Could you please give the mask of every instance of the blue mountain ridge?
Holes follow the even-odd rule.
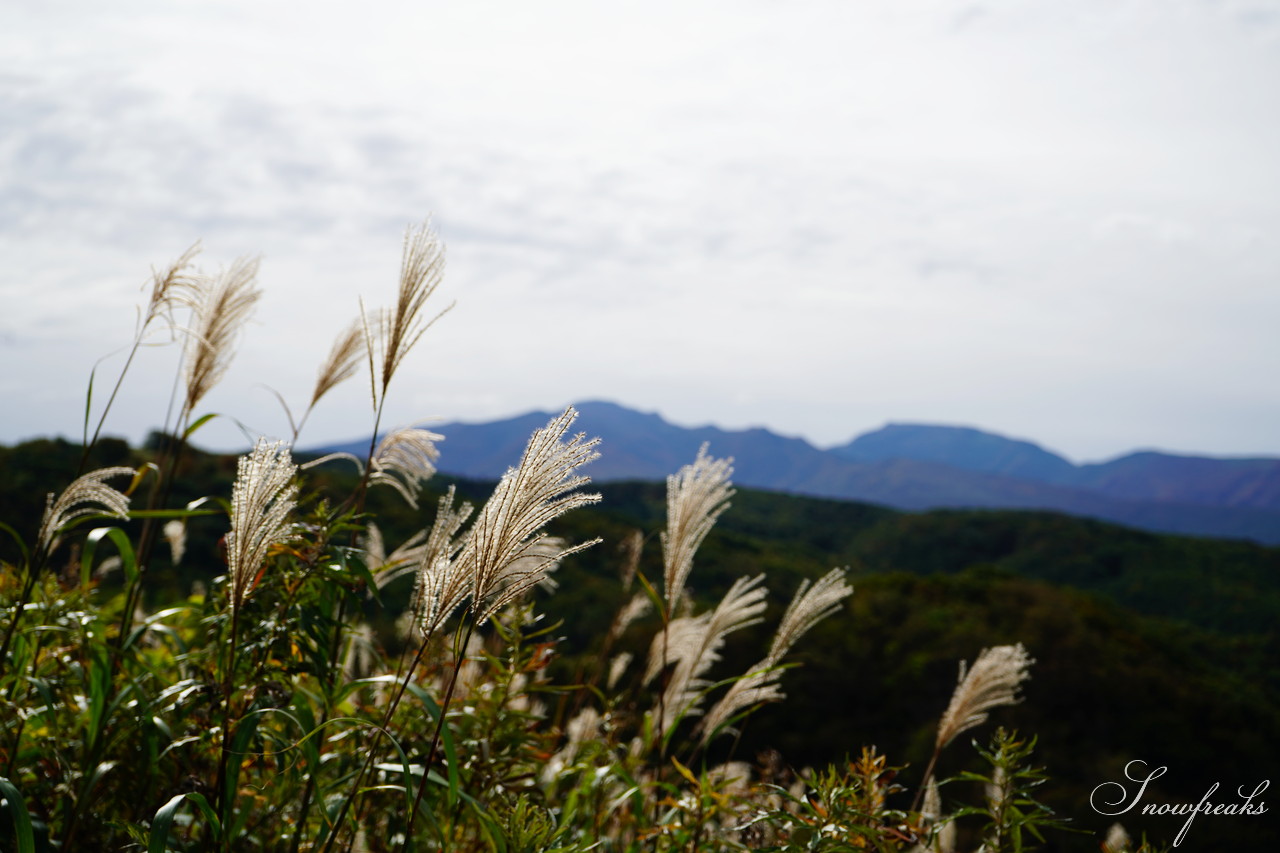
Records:
[[[765,429],[727,430],[712,426],[689,428],[673,425],[655,413],[645,413],[606,401],[585,401],[574,406],[581,414],[574,428],[601,438],[600,457],[587,471],[596,481],[661,480],[692,460],[705,442],[713,455],[734,457],[734,483],[743,487],[880,504],[899,509],[972,508],[1046,510],[1099,519],[1150,531],[1249,540],[1280,545],[1280,459],[1219,459],[1140,451],[1103,463],[1079,465],[1034,444],[967,427],[893,423],[834,448],[822,450],[802,439],[781,436]],[[451,423],[431,428],[442,435],[440,472],[475,479],[496,479],[517,462],[533,430],[545,425],[555,412],[534,412],[486,423]],[[362,456],[368,449],[368,439],[320,449],[319,453],[346,450]]]

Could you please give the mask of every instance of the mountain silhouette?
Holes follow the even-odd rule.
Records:
[[[575,404],[581,415],[574,428],[601,438],[600,457],[588,470],[596,481],[661,480],[692,460],[704,442],[715,457],[734,457],[734,482],[746,487],[879,504],[899,509],[970,508],[1048,510],[1109,521],[1151,531],[1250,540],[1280,545],[1280,459],[1219,459],[1143,451],[1102,463],[1079,465],[1033,443],[967,427],[893,423],[830,449],[821,449],[800,438],[785,437],[765,429],[727,430],[712,426],[689,428],[674,425],[655,413],[640,412],[605,400]],[[555,412],[534,412],[485,423],[449,423],[432,429],[445,435],[438,468],[444,473],[470,478],[496,479],[517,462],[532,432],[545,425]],[[320,449],[367,454],[368,439]]]

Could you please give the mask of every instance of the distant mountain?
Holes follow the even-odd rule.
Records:
[[[935,462],[970,471],[1001,475],[1082,489],[1120,500],[1196,505],[1280,510],[1280,459],[1214,458],[1176,455],[1150,451],[1137,452],[1106,462],[1079,466],[1035,444],[969,428],[937,425],[891,424],[834,448],[830,452],[855,461],[878,461],[904,459]]]
[[[931,425],[905,424],[889,424],[881,429],[861,435],[846,444],[832,448],[831,452],[850,460],[867,462],[894,459],[910,459],[940,463],[961,469],[1051,483],[1069,482],[1076,469],[1071,462],[1030,442],[1015,440],[971,428]]]
[[[1146,530],[1204,536],[1247,539],[1280,545],[1280,460],[1185,457],[1156,453],[1137,453],[1105,463],[1080,466],[1034,444],[968,428],[931,425],[892,424],[829,450],[761,429],[730,431],[711,426],[692,428],[675,426],[654,413],[643,413],[610,402],[590,401],[575,405],[581,414],[575,428],[601,438],[601,458],[589,468],[597,481],[661,480],[692,460],[704,442],[714,455],[734,457],[734,481],[742,486],[821,497],[849,499],[909,510],[941,508],[988,508],[1049,510],[1110,521]],[[552,412],[533,412],[517,417],[480,424],[450,423],[434,429],[445,435],[440,463],[442,472],[472,478],[495,479],[517,461],[531,433],[552,418]],[[366,439],[322,450],[367,453]]]
[[[1072,477],[1073,483],[1114,496],[1131,500],[1186,503],[1228,507],[1248,507],[1280,510],[1280,460],[1263,458],[1240,458],[1222,459],[1174,455],[1149,451],[1131,454],[1105,463],[1081,466]]]

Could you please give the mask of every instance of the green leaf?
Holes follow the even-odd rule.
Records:
[[[101,527],[89,532],[81,557],[81,587],[87,589],[91,575],[98,545],[103,538],[110,538],[121,558],[122,566],[127,580],[131,583],[138,577],[138,571],[136,557],[131,541],[125,532],[117,527]]]
[[[199,418],[188,427],[184,432],[182,437],[184,440],[188,439],[200,428],[209,421],[219,416],[217,413],[209,413]]]
[[[212,827],[215,840],[221,833],[221,826],[216,815],[204,796],[200,793],[192,792],[174,796],[158,810],[152,822],[147,849],[148,853],[165,853],[172,821],[184,800],[189,800],[194,803]]]
[[[29,551],[23,539],[17,531],[10,525],[0,521],[0,530],[8,533],[18,546],[21,553],[23,562],[29,564],[30,560]]]
[[[0,776],[0,793],[6,801],[13,822],[18,853],[34,853],[35,849],[31,820],[23,799],[17,788],[6,778]]]

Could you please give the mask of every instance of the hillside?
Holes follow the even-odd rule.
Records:
[[[1280,544],[1280,459],[1215,459],[1154,453],[1133,454],[1105,463],[1078,466],[1032,443],[967,428],[900,424],[867,433],[840,447],[822,450],[802,439],[781,436],[764,429],[726,430],[711,426],[688,428],[671,424],[657,414],[639,412],[613,403],[595,401],[580,403],[579,428],[601,437],[607,451],[591,470],[596,481],[640,480],[661,481],[707,442],[714,454],[735,458],[735,481],[745,486],[794,494],[862,501],[900,509],[969,508],[1046,510],[1113,522],[1143,530]],[[549,413],[537,412],[486,423],[449,423],[434,429],[444,435],[440,470],[460,477],[497,478],[517,456],[532,430],[547,420]],[[320,450],[364,453],[368,438]]]

